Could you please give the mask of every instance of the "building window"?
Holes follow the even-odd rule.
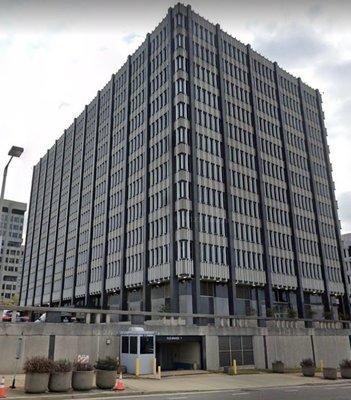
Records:
[[[220,367],[231,366],[234,359],[235,359],[238,366],[249,365],[254,365],[254,361],[253,346],[252,336],[219,336],[219,361]]]

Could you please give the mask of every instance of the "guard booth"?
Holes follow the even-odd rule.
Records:
[[[126,368],[128,373],[135,374],[151,374],[155,372],[156,361],[155,354],[155,332],[146,331],[141,327],[131,327],[127,332],[121,332],[120,350],[121,358],[121,362]]]

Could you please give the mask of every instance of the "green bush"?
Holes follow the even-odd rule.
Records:
[[[71,372],[72,370],[72,364],[69,360],[63,359],[56,361],[53,364],[53,372],[59,373],[64,372]]]
[[[291,319],[295,319],[297,318],[297,314],[296,310],[290,308],[288,311],[288,318]]]
[[[96,362],[95,367],[96,369],[101,370],[105,370],[112,371],[117,370],[118,364],[117,358],[107,357],[104,359],[100,359]]]
[[[324,318],[327,320],[331,320],[333,319],[333,315],[332,311],[325,311],[324,314]]]

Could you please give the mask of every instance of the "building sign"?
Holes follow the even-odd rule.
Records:
[[[202,338],[202,336],[182,336],[175,335],[171,336],[156,336],[156,342],[159,343],[168,343],[187,342],[201,342]]]

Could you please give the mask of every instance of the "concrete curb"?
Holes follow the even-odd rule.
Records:
[[[149,392],[136,391],[130,392],[132,391],[124,392],[108,392],[104,391],[88,392],[82,392],[60,393],[56,393],[52,392],[41,394],[42,395],[36,394],[28,394],[22,393],[17,396],[13,396],[9,395],[9,390],[7,393],[7,398],[13,400],[33,399],[48,400],[56,399],[60,400],[77,399],[93,399],[99,397],[109,398],[121,395],[126,396],[138,396],[146,394],[154,394]]]
[[[338,382],[324,382],[321,378],[321,382],[309,383],[293,385],[271,386],[260,386],[247,388],[217,389],[205,389],[183,390],[144,391],[110,392],[103,391],[89,392],[84,392],[80,393],[78,392],[62,394],[58,393],[48,393],[41,395],[21,394],[15,397],[11,396],[6,397],[12,400],[34,399],[47,400],[51,400],[55,398],[59,400],[78,399],[90,399],[94,400],[94,398],[113,398],[117,396],[134,396],[151,395],[174,394],[218,392],[225,392],[234,391],[239,393],[242,391],[251,391],[275,389],[284,389],[311,386],[336,386],[347,383],[351,385],[351,380],[339,379]]]

